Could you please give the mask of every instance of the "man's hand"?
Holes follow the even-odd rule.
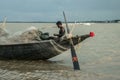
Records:
[[[71,34],[67,34],[67,38],[69,39],[72,38],[72,34],[70,33]]]
[[[57,36],[57,34],[54,34],[54,36]]]

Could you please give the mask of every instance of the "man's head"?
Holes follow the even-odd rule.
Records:
[[[62,23],[63,22],[59,21],[55,24],[59,27],[58,28],[62,27]]]

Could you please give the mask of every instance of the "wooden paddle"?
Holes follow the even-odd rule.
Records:
[[[69,40],[70,40],[71,53],[72,59],[74,70],[80,70],[80,66],[78,60],[74,46],[73,41],[71,36]],[[69,34],[70,34],[70,30],[68,26],[68,25],[64,11],[63,10],[63,14],[66,26],[67,32]]]

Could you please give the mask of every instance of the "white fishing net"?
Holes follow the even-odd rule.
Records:
[[[16,34],[10,35],[8,37],[8,33],[3,29],[0,29],[0,44],[8,44],[21,43],[27,43],[39,41],[41,40],[40,37],[41,34],[40,33],[42,32],[38,31],[40,30],[34,27],[32,27],[30,28],[20,32],[14,33]]]
[[[8,35],[8,33],[6,29],[0,28],[0,37],[7,37]]]

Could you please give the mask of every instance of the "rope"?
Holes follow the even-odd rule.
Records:
[[[0,28],[4,29],[6,24],[7,17],[5,16],[3,20],[3,22],[0,26]]]
[[[78,53],[78,50],[80,54],[80,49],[79,51],[80,47],[80,42],[75,48]],[[78,40],[79,43],[80,39],[80,37]]]
[[[75,23],[73,27],[72,28],[70,33],[72,34],[72,33],[76,26],[76,20]]]
[[[5,16],[2,24],[2,28],[5,28],[7,17]]]

